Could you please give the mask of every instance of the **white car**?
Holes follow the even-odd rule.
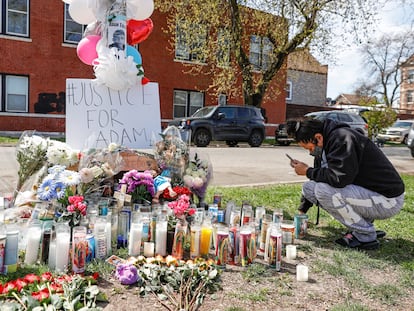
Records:
[[[414,123],[414,120],[397,120],[393,125],[385,129],[381,130],[381,131],[377,136],[377,140],[380,141],[386,142],[387,141],[399,142],[400,143],[407,144],[408,136],[411,127]]]

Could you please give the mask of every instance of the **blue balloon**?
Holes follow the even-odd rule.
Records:
[[[142,58],[138,50],[132,46],[131,45],[127,45],[126,54],[128,56],[132,56],[135,63],[141,65],[142,63]]]

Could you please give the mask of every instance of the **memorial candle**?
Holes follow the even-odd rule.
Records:
[[[166,256],[167,252],[166,253],[167,237],[167,229],[168,223],[165,217],[162,218],[158,217],[158,219],[156,223],[156,228],[155,233],[156,231],[155,244],[155,252],[157,255]]]
[[[55,267],[56,271],[62,272],[67,268],[69,261],[70,236],[70,229],[69,225],[63,223],[56,226],[56,246]]]
[[[25,258],[24,262],[27,264],[33,264],[37,262],[39,252],[40,242],[42,233],[41,224],[36,222],[32,222],[34,223],[31,223],[27,232],[27,242],[26,249]]]

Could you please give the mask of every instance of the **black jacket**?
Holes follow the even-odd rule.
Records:
[[[323,130],[323,149],[327,158],[328,167],[321,167],[321,158],[315,158],[315,164],[313,168],[308,168],[306,175],[309,179],[318,182],[323,182],[337,188],[342,188],[350,184],[357,185],[376,192],[389,198],[401,195],[405,191],[404,183],[392,164],[384,154],[370,139],[348,125],[344,123],[340,123],[330,120],[325,120]],[[300,209],[305,212],[313,205],[309,202],[305,205],[302,199],[302,203]]]

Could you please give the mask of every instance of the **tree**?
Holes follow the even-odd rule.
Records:
[[[400,68],[403,63],[414,53],[414,34],[411,30],[403,33],[386,34],[377,39],[362,46],[360,51],[363,56],[364,81],[360,83],[357,92],[370,96],[377,96],[380,103],[387,107],[391,107],[399,100],[399,89],[402,82]]]
[[[192,73],[213,75],[214,79],[209,89],[217,93],[243,94],[245,104],[260,106],[264,96],[274,96],[277,90],[270,87],[275,78],[284,80],[283,70],[290,53],[308,48],[315,48],[328,51],[334,35],[333,29],[340,24],[345,33],[352,34],[357,41],[360,35],[369,25],[380,6],[380,1],[368,0],[364,1],[354,0],[264,0],[260,1],[234,0],[160,0],[155,3],[157,9],[166,13],[168,21],[164,31],[172,35],[171,49],[190,57],[195,60],[208,65],[193,66],[187,71]],[[236,89],[237,77],[241,76],[242,90]]]

